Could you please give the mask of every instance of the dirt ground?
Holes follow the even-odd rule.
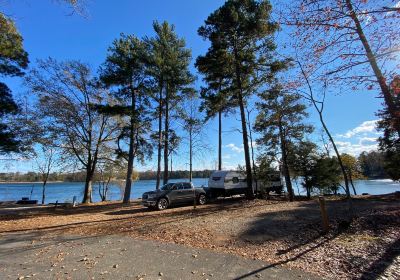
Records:
[[[326,201],[330,223],[330,232],[322,235],[319,205],[317,200],[290,202],[278,200],[259,200],[249,201],[242,199],[230,199],[199,207],[195,210],[191,206],[169,209],[161,212],[146,210],[137,200],[127,207],[117,203],[105,203],[68,209],[60,208],[6,208],[0,205],[0,236],[12,233],[35,231],[42,240],[52,236],[65,234],[90,236],[101,235],[125,235],[138,238],[180,244],[195,248],[202,248],[239,255],[251,259],[262,260],[272,265],[299,269],[325,277],[337,279],[400,279],[400,194],[360,197],[353,200],[354,219],[350,227],[344,220],[349,215],[347,202],[337,198],[331,198]]]

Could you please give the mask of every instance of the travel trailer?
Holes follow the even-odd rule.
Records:
[[[208,183],[208,192],[211,197],[229,196],[241,194],[246,194],[247,186],[246,175],[236,171],[216,171],[211,174]],[[274,192],[278,194],[282,193],[283,189],[283,185],[279,171],[271,173],[267,180],[259,181],[261,180],[253,180],[253,192],[256,194],[269,194],[270,192]]]

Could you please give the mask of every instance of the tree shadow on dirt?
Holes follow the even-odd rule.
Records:
[[[360,279],[364,280],[368,280],[377,279],[384,274],[385,271],[400,254],[400,239],[397,239],[396,241],[389,245],[379,259],[374,262],[365,270]]]
[[[90,213],[94,214],[102,212],[107,211],[124,208],[129,208],[140,204],[139,202],[135,201],[130,204],[114,203],[107,204],[85,205],[80,205],[76,207],[66,207],[62,206],[54,207],[56,206],[36,207],[38,208],[32,207],[16,206],[11,208],[9,207],[4,207],[0,208],[0,221],[6,221],[22,219],[33,217],[48,216],[64,216],[80,214],[86,214]]]
[[[279,261],[256,270],[250,272],[246,274],[233,278],[236,280],[246,279],[247,278],[256,275],[269,269],[274,268],[278,266],[283,265],[296,260],[301,257],[314,250],[320,247],[326,243],[336,238],[336,237],[340,234],[336,233],[329,236],[325,236],[322,240],[311,246],[308,246],[308,248],[285,260]],[[302,247],[298,244],[287,250],[292,250],[296,248]],[[310,239],[309,242],[311,242],[315,240],[321,236],[318,236],[318,237]],[[308,243],[306,243],[301,244],[304,245]],[[286,252],[282,252],[282,254],[284,253]]]

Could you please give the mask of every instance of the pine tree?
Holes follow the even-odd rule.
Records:
[[[252,185],[253,179],[250,156],[247,123],[245,109],[246,100],[258,86],[260,84],[271,78],[275,72],[283,67],[282,63],[273,60],[273,53],[275,46],[272,40],[272,36],[279,26],[271,21],[270,15],[272,8],[268,0],[261,1],[249,0],[228,0],[218,9],[209,16],[202,27],[198,30],[198,34],[212,43],[205,57],[211,62],[207,63],[203,62],[206,66],[201,72],[211,74],[215,73],[214,66],[212,61],[217,61],[219,66],[224,64],[223,71],[225,77],[226,85],[230,92],[230,99],[235,101],[240,110],[241,126],[243,141],[245,158],[247,182],[247,198],[254,198]],[[249,91],[250,87],[253,91]]]
[[[218,170],[222,170],[222,115],[231,111],[235,107],[235,103],[230,100],[229,93],[229,83],[227,79],[228,75],[224,62],[222,59],[223,53],[219,54],[210,48],[205,56],[199,56],[196,61],[196,66],[199,72],[203,74],[203,79],[207,86],[202,87],[200,94],[203,101],[200,107],[201,111],[205,112],[206,116],[205,122],[218,115]]]
[[[189,70],[189,66],[191,58],[191,51],[186,48],[186,44],[184,39],[178,37],[175,31],[175,27],[167,22],[159,23],[157,21],[153,23],[153,27],[156,34],[155,38],[146,38],[145,40],[149,48],[148,61],[148,74],[152,77],[157,93],[154,98],[157,104],[158,132],[158,153],[157,158],[158,162],[157,173],[157,181],[156,188],[159,188],[161,172],[161,150],[164,149],[163,157],[164,161],[164,169],[163,184],[168,183],[168,172],[170,148],[170,135],[172,118],[171,114],[181,99],[183,90],[195,80]],[[161,127],[164,122],[164,128]]]
[[[135,160],[142,160],[146,157],[150,157],[152,149],[151,145],[147,140],[147,135],[151,127],[149,115],[149,95],[147,86],[146,65],[147,49],[144,43],[133,35],[126,35],[122,34],[120,39],[115,40],[110,48],[106,61],[101,70],[101,79],[103,83],[115,89],[114,94],[120,100],[120,104],[110,104],[109,106],[102,108],[103,113],[118,115],[128,119],[128,124],[122,129],[122,133],[118,138],[118,151],[119,155],[127,160],[128,164],[125,190],[123,201],[125,203],[129,203],[131,194]],[[126,139],[129,147],[127,152],[123,151],[122,145],[119,144]]]
[[[290,202],[295,198],[291,181],[290,168],[291,164],[289,160],[290,145],[296,141],[301,141],[304,137],[306,133],[311,133],[313,129],[312,127],[303,123],[304,118],[308,116],[305,105],[301,103],[301,96],[297,94],[289,94],[283,91],[281,85],[274,85],[271,89],[259,94],[261,100],[257,105],[260,112],[256,119],[255,130],[261,134],[261,138],[256,141],[269,153],[276,155],[280,152],[281,156],[282,169],[289,195]]]

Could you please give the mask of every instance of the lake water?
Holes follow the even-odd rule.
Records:
[[[13,201],[21,199],[23,197],[30,197],[40,202],[41,198],[42,188],[40,183],[2,183],[0,186],[0,201]],[[62,202],[72,202],[74,196],[76,196],[79,203],[83,197],[84,183],[48,183],[46,190],[46,203],[53,203],[57,201]],[[366,193],[373,194],[381,194],[392,193],[400,190],[400,183],[386,179],[381,180],[365,180],[355,181],[355,186],[358,194]],[[156,181],[154,180],[140,180],[135,182],[132,188],[132,199],[141,197],[142,193],[148,191],[155,189]],[[112,185],[107,196],[109,200],[120,200],[122,196],[120,188],[116,185]],[[195,178],[193,181],[194,185],[199,187],[203,185],[207,186],[208,178]],[[100,201],[100,197],[98,191],[98,185],[94,183],[93,198],[94,202]],[[181,179],[179,180],[169,180],[172,182],[186,181]],[[297,189],[294,183],[295,192],[297,195]]]
[[[81,202],[83,198],[84,186],[84,182],[72,182],[60,183],[48,183],[46,186],[46,203],[55,203],[58,199],[58,202],[72,202],[74,196],[76,196],[78,202]],[[34,200],[41,202],[42,192],[42,183],[0,183],[0,201],[12,201],[19,200],[23,197],[29,197]],[[131,197],[133,199],[140,198],[144,192],[154,190],[156,185],[156,180],[140,180],[133,183]],[[108,194],[108,200],[121,200],[122,197],[121,190],[117,185],[111,185]],[[194,178],[193,183],[196,187],[207,186],[208,178]],[[93,193],[92,197],[94,202],[98,202],[101,201],[99,194],[99,188],[98,184],[93,184]],[[171,179],[170,182],[188,181],[183,179]]]

